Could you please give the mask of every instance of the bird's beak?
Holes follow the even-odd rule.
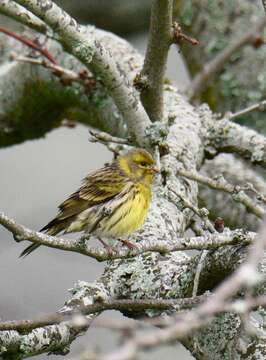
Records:
[[[152,174],[156,174],[160,172],[160,171],[156,166],[152,166],[150,167],[150,171]]]

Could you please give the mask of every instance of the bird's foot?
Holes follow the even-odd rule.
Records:
[[[133,243],[128,240],[121,240],[121,241],[123,244],[124,245],[129,249],[131,250],[138,249],[138,246],[137,245]]]
[[[111,256],[117,253],[117,250],[115,248],[108,244],[103,240],[99,238],[98,238],[101,243],[107,251],[109,256]]]

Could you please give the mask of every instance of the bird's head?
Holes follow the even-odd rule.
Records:
[[[143,182],[147,184],[151,184],[153,180],[154,175],[159,172],[155,165],[155,162],[151,154],[147,151],[143,149],[135,149],[130,151],[124,155],[121,155],[118,159],[118,163],[122,171],[130,178],[135,181],[139,181]]]

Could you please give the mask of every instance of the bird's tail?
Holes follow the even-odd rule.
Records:
[[[30,245],[23,250],[19,257],[21,258],[22,257],[26,257],[28,255],[40,246],[40,244],[32,244]]]
[[[55,218],[44,227],[40,230],[40,232],[44,232],[49,235],[53,236],[56,235],[63,230],[64,230],[65,226],[66,225],[64,221],[61,221],[56,218]],[[38,247],[42,245],[38,244],[31,244],[23,250],[19,257],[22,258],[26,257],[28,255],[38,248]]]

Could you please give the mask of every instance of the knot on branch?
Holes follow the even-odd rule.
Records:
[[[140,92],[143,92],[141,91],[145,90],[150,87],[149,79],[148,79],[147,75],[146,75],[141,72],[137,74],[134,79],[133,82],[134,87]]]
[[[73,304],[77,305],[77,302],[81,306],[86,306],[94,303],[95,302],[102,302],[107,300],[110,296],[109,292],[103,284],[97,282],[89,283],[85,281],[78,281],[73,288],[69,289],[69,292],[73,295],[70,301],[66,302],[65,306],[63,307],[62,312],[68,311],[70,307],[72,311]]]
[[[194,46],[199,44],[199,42],[198,40],[187,35],[183,33],[181,25],[178,22],[174,21],[172,27],[173,28],[172,39],[173,43],[177,44],[181,44],[179,43],[184,40],[193,45],[195,45]]]

